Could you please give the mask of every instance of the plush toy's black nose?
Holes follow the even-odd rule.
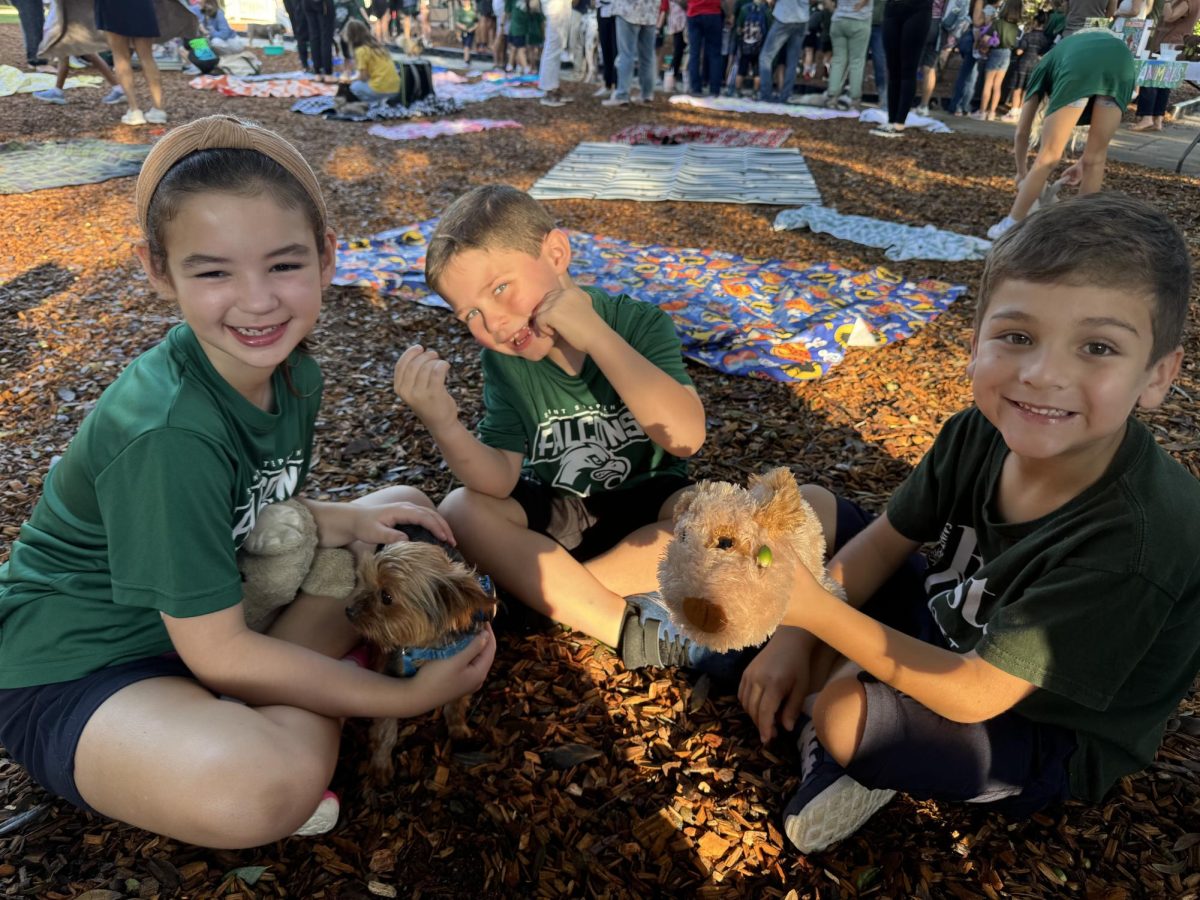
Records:
[[[734,543],[731,537],[723,537],[718,539],[716,547],[721,550],[727,550],[732,548]]]

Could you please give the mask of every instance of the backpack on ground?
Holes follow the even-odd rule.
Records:
[[[390,105],[407,107],[418,101],[434,95],[431,63],[423,59],[404,59],[396,63],[400,84],[399,90],[393,99],[389,101]]]

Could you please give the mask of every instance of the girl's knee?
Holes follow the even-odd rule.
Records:
[[[845,766],[853,757],[861,740],[866,714],[866,695],[862,685],[856,677],[844,677],[830,682],[819,693],[814,707],[812,719],[820,743],[839,764]]]

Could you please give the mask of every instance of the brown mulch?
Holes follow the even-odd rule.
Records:
[[[780,810],[798,783],[796,751],[784,740],[764,749],[734,698],[677,672],[631,673],[595,641],[513,617],[502,629],[496,665],[471,710],[478,737],[469,745],[452,746],[434,714],[403,723],[395,784],[378,805],[366,802],[360,769],[365,728],[352,722],[334,786],[343,796],[343,820],[332,834],[239,852],[210,852],[80,813],[48,797],[0,754],[0,896],[114,900],[121,897],[905,897],[1200,896],[1200,699],[1185,700],[1154,766],[1121,782],[1101,808],[1074,804],[1023,823],[967,808],[897,798],[857,834],[825,853],[804,858],[780,835]],[[0,440],[0,560],[37,497],[41,477],[107,383],[174,322],[174,310],[153,296],[134,262],[133,180],[126,179],[0,198]],[[710,437],[694,468],[699,476],[740,479],[774,464],[877,507],[920,457],[946,417],[970,402],[965,370],[973,294],[909,340],[872,351],[851,350],[846,361],[818,382],[789,386],[739,379],[690,365],[710,418]],[[179,73],[166,74],[172,121],[219,111],[255,118],[299,144],[325,184],[335,227],[351,238],[433,216],[468,186],[498,179],[526,188],[581,140],[600,140],[636,122],[781,128],[779,119],[670,108],[604,110],[584,87],[566,86],[577,102],[560,109],[500,99],[464,114],[521,120],[526,128],[399,144],[370,137],[364,126],[293,115],[288,100],[229,99],[188,88]],[[316,335],[328,385],[310,491],[342,499],[392,481],[417,485],[438,499],[451,487],[449,475],[419,423],[390,393],[390,365],[409,342],[432,344],[456,362],[455,388],[467,420],[479,413],[479,373],[471,341],[444,313],[358,289],[332,289]],[[828,204],[844,212],[923,222],[979,235],[1005,212],[1011,197],[1009,150],[1000,140],[914,133],[899,141],[877,142],[855,123],[793,121],[789,144],[805,154]],[[775,208],[671,203],[559,201],[549,206],[566,227],[631,239],[865,267],[886,263],[877,251],[809,233],[771,231]],[[43,105],[26,95],[0,99],[5,137],[147,139],[162,130],[123,128],[95,90],[78,90],[67,107]],[[1165,446],[1199,476],[1199,331],[1193,307],[1179,389],[1146,419]],[[1113,162],[1107,186],[1154,200],[1185,226],[1194,252],[1200,252],[1200,180]],[[905,275],[977,284],[980,264],[887,263]],[[0,62],[22,60],[17,27],[0,26]],[[278,70],[296,67],[291,55],[267,62]]]

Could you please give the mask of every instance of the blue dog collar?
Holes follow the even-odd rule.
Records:
[[[407,678],[416,675],[421,665],[430,661],[449,658],[459,653],[475,638],[485,625],[492,621],[492,615],[481,610],[476,612],[473,618],[475,627],[444,646],[434,647],[401,648],[393,653],[388,662],[386,671],[393,676]]]

